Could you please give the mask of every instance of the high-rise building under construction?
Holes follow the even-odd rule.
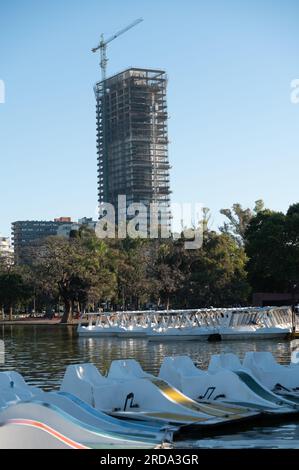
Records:
[[[113,204],[116,212],[116,224],[118,224],[118,206],[119,196],[126,196],[126,207],[134,203],[143,203],[149,212],[151,204],[156,203],[163,215],[158,224],[170,228],[170,191],[168,150],[167,111],[166,91],[167,79],[165,72],[161,70],[131,68],[96,84],[95,89],[97,105],[98,192],[99,204],[108,203]],[[131,217],[127,215],[126,220]]]

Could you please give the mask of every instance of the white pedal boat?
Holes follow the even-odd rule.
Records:
[[[89,337],[93,336],[100,337],[115,337],[122,332],[121,328],[117,326],[108,326],[94,325],[88,324],[90,325],[79,325],[77,329],[77,332],[79,336],[85,336]]]
[[[255,378],[268,388],[276,393],[284,395],[287,399],[287,396],[299,399],[299,368],[293,364],[286,366],[277,363],[271,352],[246,352],[242,365],[245,369],[249,370]]]
[[[214,328],[202,327],[172,327],[174,328],[166,327],[156,327],[148,331],[147,336],[149,341],[161,341],[159,340],[168,341],[185,341],[203,340],[207,340],[212,335],[216,333],[216,331]]]
[[[112,362],[108,375],[108,377],[118,380],[132,380],[132,378],[138,378],[142,380],[146,379],[151,383],[156,385],[163,394],[165,396],[172,401],[176,401],[183,404],[186,407],[192,407],[194,409],[198,409],[199,412],[207,414],[211,416],[222,418],[230,420],[234,419],[238,420],[243,418],[256,416],[258,413],[254,412],[243,407],[237,407],[215,403],[211,404],[196,403],[191,397],[182,392],[167,381],[147,373],[143,370],[138,362],[132,359],[127,360],[117,360]]]
[[[151,328],[149,327],[140,326],[136,325],[131,325],[129,326],[122,326],[121,325],[120,330],[116,335],[120,338],[147,338],[148,333],[151,331]]]
[[[202,402],[216,403],[244,407],[248,409],[264,411],[268,413],[291,413],[295,410],[293,403],[287,402],[272,393],[247,374],[235,372],[242,368],[235,364],[231,366],[234,371],[220,366],[213,357],[208,371],[202,370],[196,367],[190,358],[186,356],[166,357],[161,366],[159,377],[166,380],[192,399]]]
[[[222,340],[229,340],[258,339],[268,339],[283,338],[287,337],[290,333],[290,328],[282,327],[271,327],[263,326],[259,327],[251,325],[246,325],[244,326],[224,327],[220,327],[218,330]]]
[[[216,373],[222,370],[231,371],[236,374],[241,381],[249,387],[252,391],[271,403],[280,405],[281,409],[289,408],[289,411],[298,413],[299,409],[298,406],[288,399],[278,395],[253,375],[250,369],[244,367],[236,355],[232,353],[224,353],[222,354],[212,356],[210,362],[208,369],[209,372]]]
[[[15,372],[1,372],[0,377],[0,422],[4,423],[16,419],[34,420],[52,428],[76,441],[92,447],[110,446],[114,447],[118,444],[122,447],[152,447],[166,440],[170,441],[172,437],[172,430],[163,429],[141,423],[127,423],[95,410],[88,405],[72,395],[55,392],[46,392],[26,384],[21,375]]]
[[[68,438],[65,434],[60,433],[55,429],[39,421],[31,419],[14,419],[16,418],[7,420],[5,424],[0,424],[0,449],[88,449],[90,448]]]
[[[299,340],[297,339],[290,341],[291,353],[291,359],[290,366],[298,366],[299,364]],[[299,323],[299,318],[298,316],[297,323]]]
[[[74,365],[68,366],[62,383],[61,390],[73,393],[86,402],[98,409],[118,417],[157,421],[179,425],[195,426],[200,428],[217,426],[245,417],[236,413],[225,411],[217,406],[213,407],[203,404],[199,404],[184,395],[176,389],[160,379],[144,372],[136,361],[129,360],[127,361],[113,361],[107,378],[102,376],[94,365],[90,364]],[[131,365],[132,373],[126,373]]]
[[[9,406],[0,412],[0,424],[21,422],[23,420],[40,423],[44,427],[50,428],[59,434],[64,436],[72,441],[89,448],[105,449],[114,448],[155,448],[158,444],[153,440],[146,440],[136,436],[135,440],[132,436],[105,431],[83,423],[69,415],[53,405],[47,403],[37,402],[22,402]],[[33,441],[31,449],[36,445]]]

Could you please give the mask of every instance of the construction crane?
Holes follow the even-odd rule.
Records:
[[[104,39],[104,35],[102,33],[100,42],[98,46],[92,49],[92,52],[96,53],[99,49],[101,53],[101,60],[100,64],[102,73],[102,81],[104,82],[106,79],[106,72],[108,60],[107,57],[107,45],[115,39],[129,30],[144,20],[140,18],[139,18],[129,25],[116,33],[107,40]]]

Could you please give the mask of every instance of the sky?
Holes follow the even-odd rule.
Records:
[[[291,81],[299,78],[299,30],[298,26],[299,4],[297,0],[44,0],[0,0],[0,84],[5,82],[5,103],[0,104],[0,233],[10,236],[10,223],[17,220],[49,220],[61,216],[71,216],[74,220],[86,216],[95,218],[97,199],[95,99],[92,86],[100,79],[99,57],[90,51],[98,44],[101,32],[107,37],[141,16],[143,22],[110,44],[108,50],[108,76],[131,66],[164,69],[168,75],[168,102],[172,201],[176,203],[200,203],[211,209],[211,225],[215,230],[223,222],[219,210],[239,201],[245,207],[253,207],[256,199],[264,199],[266,207],[285,212],[289,205],[298,201],[299,151],[299,105],[291,102]]]

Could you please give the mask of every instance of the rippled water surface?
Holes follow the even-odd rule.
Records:
[[[102,373],[106,373],[112,360],[116,359],[133,358],[139,361],[144,369],[150,373],[157,374],[164,357],[171,355],[189,355],[198,367],[204,368],[208,366],[211,355],[223,352],[234,352],[242,358],[247,351],[271,351],[280,363],[285,364],[289,362],[291,353],[290,342],[286,340],[275,340],[208,342],[198,341],[149,342],[142,339],[96,338],[79,338],[74,328],[57,325],[49,326],[40,326],[16,325],[14,326],[0,326],[0,339],[5,340],[5,363],[0,366],[0,370],[14,369],[21,373],[30,384],[42,387],[47,390],[59,388],[66,366],[73,363],[91,362],[95,364]],[[299,448],[299,421],[268,427],[256,427],[238,434],[234,434],[207,439],[184,442],[184,447],[242,447]]]

